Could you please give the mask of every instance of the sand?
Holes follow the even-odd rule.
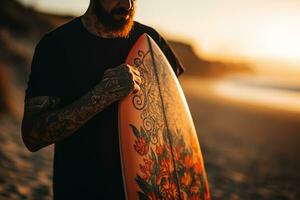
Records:
[[[184,78],[181,82],[185,91],[199,137],[205,161],[213,199],[251,200],[256,199],[292,199],[300,199],[300,192],[298,188],[300,184],[300,162],[298,154],[300,147],[300,115],[279,110],[266,108],[259,106],[230,100],[218,97],[211,93],[211,81],[203,81]],[[44,200],[51,199],[52,193],[52,171],[53,147],[49,147],[35,153],[28,152],[21,141],[20,130],[20,121],[0,113],[0,200],[11,199],[17,199]]]
[[[212,94],[210,88],[211,86],[210,81],[188,80],[186,79],[181,81],[184,88],[193,117],[203,151],[212,193],[213,199],[300,199],[300,193],[299,187],[300,183],[300,162],[298,153],[300,149],[300,114],[284,112],[284,109],[280,110],[270,109],[256,105],[244,103],[240,103],[227,99],[221,98]]]

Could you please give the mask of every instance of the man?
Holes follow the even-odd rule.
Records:
[[[142,33],[147,33],[156,41],[167,57],[177,75],[182,73],[183,69],[164,39],[152,28],[133,21],[135,9],[135,0],[91,0],[88,10],[83,16],[76,18],[44,36],[36,47],[32,63],[32,69],[25,98],[25,108],[22,126],[22,137],[27,148],[33,152],[54,143],[55,145],[53,186],[54,199],[124,199],[124,193],[121,170],[118,139],[118,101],[130,93],[138,91],[141,81],[138,70],[124,63],[128,53],[134,43]]]

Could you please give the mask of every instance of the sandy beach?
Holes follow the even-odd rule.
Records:
[[[169,41],[187,70],[180,80],[187,98],[197,131],[202,149],[211,190],[212,200],[300,200],[300,161],[299,157],[300,147],[300,73],[298,63],[293,71],[283,64],[276,61],[269,63],[259,63],[254,67],[254,63],[243,63],[221,60],[212,60],[198,55],[193,48],[193,41],[181,41],[174,36],[175,41]],[[35,46],[45,33],[71,20],[74,16],[63,16],[37,11],[15,0],[0,0],[1,22],[0,29],[0,159],[0,200],[52,200],[52,180],[53,146],[42,149],[35,153],[30,153],[25,147],[21,138],[21,119],[23,112],[23,103],[26,84],[30,71],[30,66]],[[289,41],[280,39],[276,43],[276,49],[283,50]],[[274,22],[274,31],[268,32],[268,36],[280,33],[277,18]],[[296,42],[297,37],[285,37],[291,41],[291,46],[297,48]],[[254,32],[248,31],[252,38]],[[268,77],[257,75],[265,73]],[[245,31],[240,32],[245,36]],[[275,10],[276,16],[279,11]]]
[[[300,192],[298,186],[300,182],[300,163],[298,153],[300,149],[300,113],[285,110],[267,108],[262,105],[258,105],[219,96],[213,92],[212,88],[217,80],[203,79],[195,79],[183,77],[181,81],[191,110],[200,141],[205,161],[213,199],[250,200],[256,199],[289,200],[295,200],[300,198]],[[21,140],[20,131],[20,122],[6,115],[0,115],[0,200],[6,200],[10,199],[50,200],[52,193],[51,189],[53,148],[49,147],[32,154],[26,150]]]
[[[280,200],[285,199],[299,199],[300,192],[299,188],[300,180],[300,162],[298,153],[300,149],[300,113],[287,111],[286,109],[272,109],[268,107],[249,102],[241,101],[231,98],[223,98],[213,93],[211,89],[214,83],[210,80],[190,79],[183,79],[181,82],[188,100],[203,151],[212,193],[213,199],[276,199]]]

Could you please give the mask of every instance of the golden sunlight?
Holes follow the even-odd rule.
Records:
[[[300,36],[299,38],[300,32],[300,24],[297,25],[292,16],[287,16],[273,15],[269,20],[269,22],[265,22],[259,25],[253,33],[253,37],[248,48],[249,55],[254,55],[258,57],[263,57],[277,59],[281,59],[299,62],[300,64]]]

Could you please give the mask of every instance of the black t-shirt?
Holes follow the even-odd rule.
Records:
[[[36,48],[32,63],[31,73],[29,79],[25,99],[37,96],[53,96],[60,97],[64,105],[68,105],[83,95],[100,82],[105,70],[119,65],[125,62],[127,56],[132,46],[141,34],[146,33],[150,35],[161,48],[177,75],[181,74],[184,70],[167,43],[154,29],[136,22],[128,38],[107,39],[98,37],[92,34],[85,29],[82,24],[80,18],[75,19],[51,32],[45,35],[38,44]],[[53,187],[54,195],[54,199],[124,199],[124,194],[121,169],[118,134],[118,103],[115,102],[90,120],[74,134],[61,142],[55,144]]]

